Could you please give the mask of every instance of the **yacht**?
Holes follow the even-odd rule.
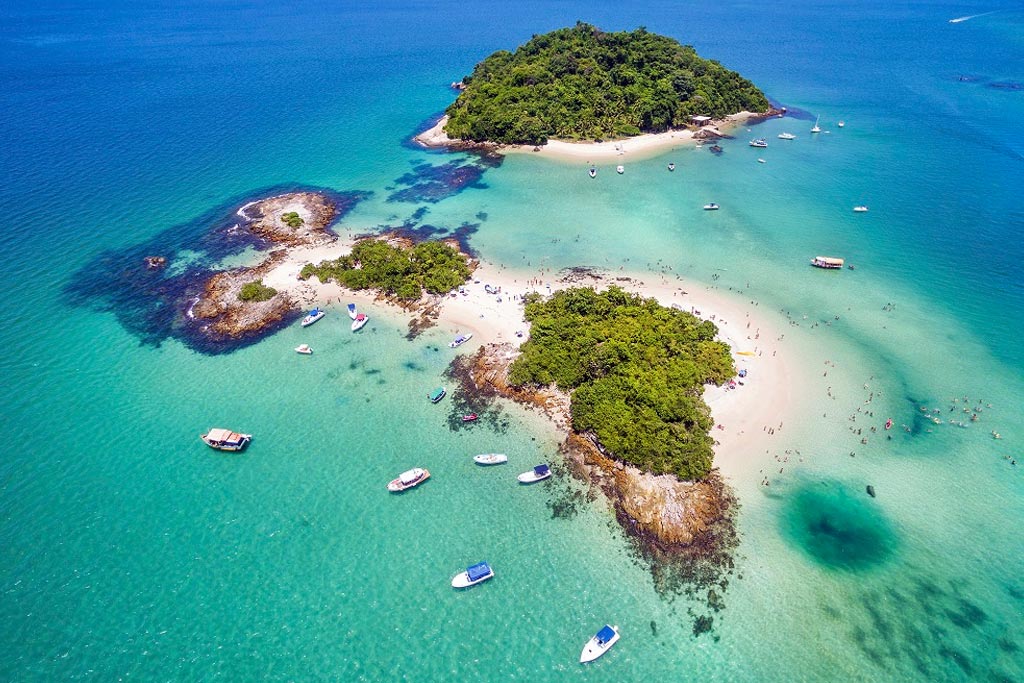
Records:
[[[417,486],[431,477],[429,471],[422,468],[414,468],[400,474],[397,478],[388,483],[387,488],[390,492],[401,492],[410,488]]]
[[[748,144],[753,147],[758,148],[767,148],[768,146],[767,142],[765,138],[759,138],[757,139],[751,140]]]
[[[776,136],[780,139],[787,140],[791,140],[796,139],[797,135],[787,132],[783,132]]]

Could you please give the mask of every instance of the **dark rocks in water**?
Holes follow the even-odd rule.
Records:
[[[722,147],[716,144],[717,145],[712,145],[709,149],[712,153],[718,155],[722,154],[724,150],[723,149]]]
[[[866,487],[866,491],[872,498],[876,498],[875,488],[871,485],[867,485]]]

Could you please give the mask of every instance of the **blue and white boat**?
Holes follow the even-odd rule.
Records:
[[[456,348],[469,341],[473,337],[472,332],[464,335],[461,334],[456,336],[453,341],[449,343],[449,348]]]
[[[552,474],[548,465],[546,464],[536,465],[531,471],[529,471],[518,475],[517,478],[520,483],[528,484],[537,482],[550,477]]]
[[[354,320],[356,319],[357,315],[356,305],[353,303],[348,303],[347,308],[349,317]]]
[[[309,313],[302,321],[302,326],[305,327],[310,325],[314,323],[323,317],[327,312],[318,308],[313,308]]]
[[[582,651],[580,658],[580,663],[586,663],[595,660],[604,654],[618,641],[620,636],[617,626],[611,626],[606,624],[598,633],[587,642]]]
[[[468,567],[466,571],[456,575],[451,581],[452,588],[465,588],[473,586],[494,577],[494,572],[487,562],[481,562]]]

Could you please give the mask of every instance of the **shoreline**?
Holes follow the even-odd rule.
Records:
[[[471,150],[488,150],[500,154],[533,154],[546,158],[575,163],[585,163],[620,160],[640,160],[654,157],[681,145],[695,145],[699,140],[697,134],[705,131],[709,139],[729,136],[736,129],[751,123],[757,123],[776,114],[777,112],[758,113],[742,111],[695,130],[690,128],[676,129],[658,133],[647,133],[619,140],[596,142],[575,142],[551,139],[543,146],[488,143],[479,143],[449,138],[443,129],[448,120],[447,115],[443,116],[429,129],[413,137],[414,141],[427,148],[445,148]]]
[[[556,272],[512,270],[482,260],[465,286],[466,295],[424,298],[408,308],[387,300],[375,291],[352,291],[334,282],[323,284],[315,277],[302,282],[297,275],[306,263],[336,258],[349,251],[357,239],[340,237],[335,243],[289,248],[287,255],[264,274],[263,283],[287,294],[302,307],[337,306],[341,312],[347,302],[356,303],[373,317],[368,307],[385,305],[402,311],[403,317],[413,320],[426,309],[434,316],[433,325],[451,335],[473,333],[473,338],[456,353],[473,353],[487,343],[507,343],[516,348],[529,338],[529,325],[523,318],[522,295],[533,292],[545,295],[573,286],[591,286],[601,289],[614,284],[629,292],[656,299],[662,305],[684,310],[717,324],[718,338],[729,345],[737,370],[748,371],[736,388],[707,386],[703,394],[715,424],[711,435],[716,440],[714,464],[724,476],[746,478],[757,473],[768,440],[788,422],[796,423],[796,397],[810,381],[788,355],[788,347],[769,311],[761,311],[754,302],[742,303],[739,296],[660,273],[628,273],[581,269]],[[553,427],[567,437],[570,428],[565,418],[552,417]],[[500,294],[486,294],[484,285],[500,288]]]

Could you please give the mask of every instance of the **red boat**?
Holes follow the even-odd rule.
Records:
[[[886,422],[885,425],[885,429],[888,430],[893,426],[893,421],[890,417]]]
[[[470,422],[474,421],[478,419],[478,415],[474,413],[466,415],[462,416],[462,421],[465,422]]]

